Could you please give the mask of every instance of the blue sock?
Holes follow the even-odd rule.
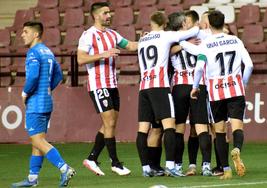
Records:
[[[30,170],[29,174],[32,175],[38,175],[42,166],[43,160],[44,157],[42,156],[36,156],[32,155],[30,158],[30,165],[29,163],[30,167],[29,165]]]
[[[59,169],[65,164],[66,164],[65,162],[59,153],[57,149],[53,147],[53,148],[48,151],[45,156],[48,160],[51,163],[56,167]]]

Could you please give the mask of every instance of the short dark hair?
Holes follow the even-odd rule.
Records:
[[[197,12],[193,10],[188,10],[190,11],[185,12],[185,16],[188,17],[190,17],[192,19],[193,23],[197,23],[195,22],[199,21],[199,16]]]
[[[223,13],[217,10],[210,12],[208,15],[209,22],[211,26],[212,27],[219,30],[219,29],[223,29],[224,25],[224,21],[225,17]]]
[[[29,27],[33,28],[38,32],[39,36],[39,38],[41,38],[43,33],[44,28],[42,23],[37,21],[28,21],[24,23],[23,26],[24,27]]]
[[[168,29],[173,31],[177,31],[181,29],[183,27],[183,23],[185,20],[185,14],[182,12],[173,12],[175,13],[170,13],[172,14],[168,15],[168,21],[169,19],[168,25]]]
[[[166,24],[166,18],[164,14],[161,12],[157,11],[153,13],[150,18],[151,20],[152,21],[156,23],[157,25],[162,26]]]
[[[97,10],[104,7],[109,7],[110,4],[107,2],[95,2],[97,3],[93,3],[91,6],[90,12],[93,18],[93,13]]]

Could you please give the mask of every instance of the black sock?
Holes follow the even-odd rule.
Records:
[[[216,133],[216,145],[220,160],[220,161],[222,165],[222,167],[227,167],[229,166],[228,155],[226,139],[226,133]]]
[[[178,164],[182,164],[183,160],[184,146],[184,134],[178,133],[176,131],[175,135],[176,141],[175,159],[175,163]]]
[[[208,132],[201,132],[203,133],[199,134],[199,142],[200,148],[202,155],[202,160],[203,162],[207,162],[210,163],[211,159],[211,145],[210,134],[209,136]]]
[[[153,167],[160,167],[161,157],[162,151],[162,147],[160,146],[158,147],[148,147],[148,157],[149,165]]]
[[[95,142],[92,150],[91,151],[91,152],[88,157],[88,160],[92,160],[97,161],[99,155],[103,149],[105,145],[104,136],[104,134],[100,132],[98,132],[95,138]]]
[[[234,131],[233,134],[233,144],[234,148],[236,147],[240,149],[240,151],[241,151],[244,139],[244,135],[243,130],[238,129]]]
[[[216,164],[217,166],[215,167],[219,167],[218,168],[222,166],[220,160],[217,148],[216,141],[216,137],[214,140],[214,147],[216,160]],[[228,146],[229,148],[229,144],[228,142]]]
[[[175,130],[173,128],[169,128],[164,130],[164,143],[165,147],[166,161],[174,161],[175,159],[175,154],[176,150],[175,152],[176,147],[175,136]]]
[[[115,164],[119,162],[117,155],[116,146],[116,142],[115,137],[111,138],[104,138],[105,142],[105,144],[107,148],[109,154],[109,158],[110,157],[112,161],[112,166],[114,166],[113,164]]]
[[[189,163],[192,164],[196,164],[197,156],[199,145],[199,138],[197,137],[193,137],[189,136],[188,143],[188,149]]]
[[[147,140],[148,134],[140,132],[138,132],[136,140],[136,144],[139,156],[142,166],[148,165],[149,164],[148,157],[149,154],[148,153]]]

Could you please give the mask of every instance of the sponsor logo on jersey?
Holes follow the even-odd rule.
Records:
[[[233,87],[238,84],[234,81],[231,82],[224,83],[218,84],[217,83],[214,87],[216,88],[214,89],[227,88]]]
[[[150,80],[158,78],[157,77],[157,75],[148,75],[144,77],[143,76],[143,81],[147,81]]]

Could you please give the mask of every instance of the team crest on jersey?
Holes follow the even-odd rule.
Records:
[[[106,108],[108,106],[108,102],[105,98],[105,100],[103,100],[103,104]]]

